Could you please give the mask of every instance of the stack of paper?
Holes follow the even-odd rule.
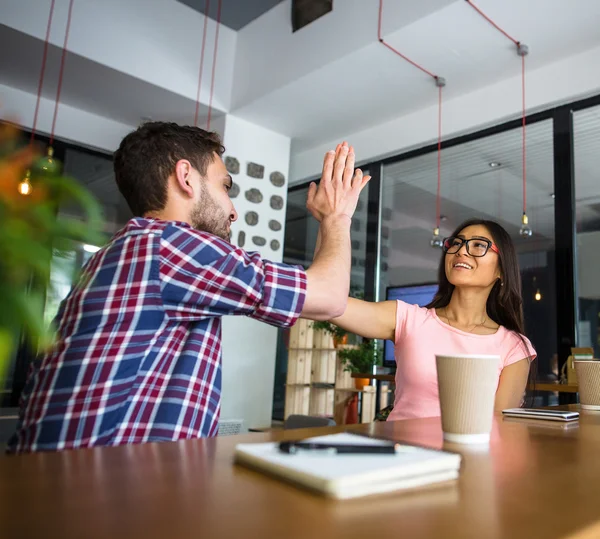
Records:
[[[278,443],[259,443],[257,444],[237,444],[235,454],[236,462],[281,478],[333,498],[345,499],[418,487],[434,483],[453,480],[458,477],[461,460],[460,455],[442,451],[399,444],[395,454],[325,454],[321,451],[308,451],[295,454],[287,454],[280,451]],[[389,444],[390,442],[347,433],[342,433],[306,439],[302,441],[323,444],[364,444],[368,445]]]

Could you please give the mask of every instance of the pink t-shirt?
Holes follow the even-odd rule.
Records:
[[[532,360],[536,357],[536,352],[526,337],[527,351],[517,335],[501,326],[494,335],[477,335],[454,328],[441,321],[434,309],[428,309],[398,301],[397,306],[395,337],[395,357],[397,365],[395,380],[395,400],[393,409],[387,420],[398,420],[412,418],[440,416],[435,354],[468,354],[501,355],[501,360],[498,375],[498,382],[503,368],[511,364],[528,357]]]

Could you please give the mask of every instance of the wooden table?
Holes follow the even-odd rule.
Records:
[[[443,447],[439,418],[331,428],[277,432],[174,443],[167,443],[0,458],[0,536],[9,538],[127,538],[164,539],[193,538],[375,538],[398,537],[425,538],[518,538],[600,537],[600,414],[582,412],[580,424],[566,427],[562,424],[496,417],[490,450],[481,452],[462,448],[464,459],[459,481],[422,490],[340,502],[325,499],[258,473],[231,464],[235,443],[299,437],[343,430],[354,430],[436,448]]]

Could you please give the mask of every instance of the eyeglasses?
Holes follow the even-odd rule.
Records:
[[[486,255],[489,249],[498,254],[499,251],[496,245],[490,240],[479,238],[465,239],[453,236],[444,239],[443,246],[443,251],[448,254],[455,254],[461,249],[463,245],[466,245],[466,250],[469,255],[475,257],[482,257]]]

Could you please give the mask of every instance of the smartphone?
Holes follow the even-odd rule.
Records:
[[[535,419],[519,416],[520,417],[504,416],[503,422],[509,423],[513,422],[516,423],[525,424],[530,427],[534,426],[541,429],[559,430],[564,432],[579,429],[579,421],[574,420],[568,421],[550,421],[543,419],[535,418]]]
[[[502,411],[502,414],[507,417],[515,417],[535,419],[543,419],[555,421],[575,421],[579,419],[579,412],[565,411],[542,409],[518,408],[514,408],[512,409],[507,409]]]

